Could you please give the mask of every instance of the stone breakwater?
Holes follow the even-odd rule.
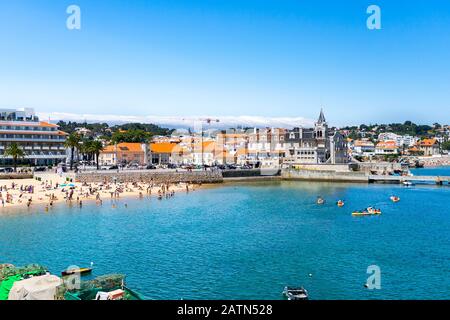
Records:
[[[223,182],[223,177],[220,171],[197,171],[189,172],[185,171],[181,172],[177,172],[173,171],[169,172],[142,171],[136,172],[129,172],[125,171],[117,172],[106,172],[87,172],[77,173],[75,176],[75,181],[83,183],[111,183],[115,182],[122,183],[147,183],[151,182],[156,183],[190,183],[194,184],[205,183],[219,183]]]
[[[450,156],[441,156],[439,157],[419,157],[420,160],[423,161],[425,167],[429,167],[446,166],[450,166]]]
[[[369,179],[368,175],[363,172],[339,172],[328,170],[306,170],[293,169],[289,170],[283,170],[281,175],[282,179],[291,180],[300,180],[317,181],[340,182],[361,182],[368,183]]]

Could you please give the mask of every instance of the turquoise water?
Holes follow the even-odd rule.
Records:
[[[102,208],[87,202],[82,209],[61,204],[47,214],[36,208],[20,213],[13,213],[0,217],[0,261],[19,265],[34,263],[46,265],[55,274],[72,264],[87,266],[92,260],[95,264],[95,275],[117,272],[127,274],[127,284],[152,299],[280,299],[284,285],[304,285],[309,291],[312,299],[449,299],[450,292],[450,187],[425,186],[405,187],[397,185],[338,184],[299,182],[259,182],[253,183],[230,184],[178,195],[171,199],[160,201],[155,199],[127,200],[128,208],[124,207],[124,199],[115,210],[106,200]],[[368,276],[367,267],[374,264],[381,268],[381,290],[369,290],[363,287]],[[375,217],[351,217],[351,211],[373,205],[383,210],[383,214]],[[323,206],[314,205],[317,195],[323,196],[328,202]],[[338,199],[346,199],[345,208],[337,208],[333,203]],[[394,204],[388,199],[393,194],[400,196],[401,202]]]
[[[450,167],[446,166],[441,166],[439,167],[420,168],[418,169],[411,169],[411,172],[415,175],[421,176],[422,175],[441,176],[446,176],[450,175]]]

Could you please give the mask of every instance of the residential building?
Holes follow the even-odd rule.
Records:
[[[375,155],[375,145],[372,141],[368,140],[354,140],[352,144],[352,152],[353,156],[357,155],[358,156],[362,156],[367,157]]]
[[[431,139],[425,139],[421,140],[418,144],[420,151],[422,151],[425,157],[426,156],[430,156],[439,155],[440,153],[440,145],[437,139],[433,138]]]
[[[410,135],[398,135],[394,133],[390,132],[383,132],[385,133],[380,133],[378,137],[378,141],[395,141],[397,146],[400,147],[411,147],[415,145],[417,143],[418,139],[417,137],[414,137]]]
[[[165,165],[175,162],[175,159],[179,159],[182,152],[182,148],[177,143],[165,142],[160,143],[150,143],[151,161],[152,164]]]
[[[42,121],[36,116],[34,110],[29,108],[23,108],[19,109],[0,109],[0,164],[9,165],[12,163],[12,158],[4,155],[6,148],[13,143],[17,143],[20,148],[24,151],[25,157],[19,161],[27,164],[36,165],[55,165],[61,162],[64,162],[67,157],[65,143],[67,134],[59,129],[57,125]]]
[[[238,156],[238,150],[247,149],[248,145],[248,135],[244,132],[238,132],[240,133],[232,132],[221,132],[216,135],[215,156],[215,160],[217,164],[236,164]]]
[[[248,133],[248,144],[247,148],[244,147],[238,148],[245,151],[246,158],[244,163],[240,160],[240,164],[247,164],[257,167],[279,167],[281,164],[285,154],[285,138],[286,130],[279,128],[265,128],[263,129],[255,128]],[[236,152],[236,160],[238,157],[237,150]],[[242,157],[242,150],[239,156]]]
[[[192,164],[197,165],[204,165],[211,166],[216,163],[215,162],[215,145],[216,145],[214,141],[202,141],[204,142],[199,141],[199,142],[195,144],[193,150],[191,154],[192,158]]]
[[[135,143],[118,143],[120,144],[109,145],[105,147],[102,151],[99,156],[99,161],[100,165],[127,165],[134,164],[143,166],[148,164],[148,149],[147,144]]]
[[[377,143],[375,150],[375,155],[395,155],[399,154],[399,147],[396,142],[397,141],[392,140],[388,140],[386,141],[381,141]]]

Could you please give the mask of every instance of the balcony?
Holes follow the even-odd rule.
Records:
[[[0,137],[0,142],[47,142],[64,143],[65,141],[65,139],[64,138],[58,139],[53,139],[35,138],[12,138]]]

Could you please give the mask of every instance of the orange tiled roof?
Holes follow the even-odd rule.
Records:
[[[222,138],[244,138],[245,136],[244,134],[238,133],[220,133],[216,136]]]
[[[355,147],[356,146],[374,146],[374,143],[370,141],[356,140],[354,142]]]
[[[378,143],[376,147],[379,149],[388,149],[397,148],[396,142],[394,141],[389,140],[387,141],[383,141]]]
[[[245,155],[248,153],[246,149],[245,148],[241,148],[236,151],[236,156]]]
[[[143,152],[142,148],[140,143],[120,143],[116,145],[109,145],[104,148],[102,152],[103,153],[121,152]]]
[[[46,127],[58,127],[57,125],[46,122],[42,122],[42,120],[39,124],[39,126]]]
[[[203,142],[203,148],[206,149],[210,149],[215,147],[215,142],[213,141],[207,141]]]
[[[174,143],[152,143],[150,146],[152,152],[157,153],[172,153],[174,148],[178,145]]]
[[[433,139],[425,139],[421,141],[420,142],[420,146],[426,147],[427,146],[432,146],[437,143],[437,141],[434,137]]]

